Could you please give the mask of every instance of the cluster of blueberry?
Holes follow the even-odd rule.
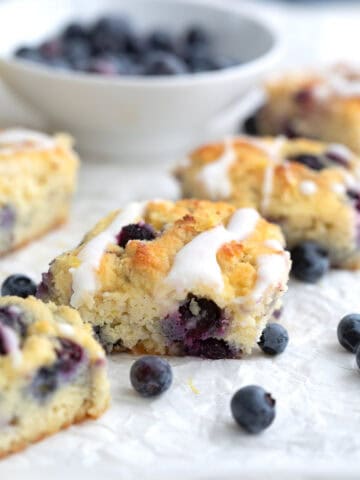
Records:
[[[145,34],[137,33],[131,24],[125,17],[113,15],[100,18],[94,23],[88,26],[78,23],[71,23],[58,35],[41,43],[38,47],[22,46],[16,50],[15,57],[43,64],[58,69],[92,73],[110,76],[119,75],[145,75],[149,76],[168,75],[175,75],[219,70],[233,66],[237,63],[234,59],[215,53],[210,33],[202,27],[197,25],[190,27],[178,37],[163,29],[157,29]]]

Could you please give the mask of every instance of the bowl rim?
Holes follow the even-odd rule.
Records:
[[[244,77],[260,72],[282,55],[284,48],[278,28],[271,22],[258,12],[248,12],[245,5],[240,6],[233,3],[225,3],[221,0],[213,0],[209,2],[202,0],[181,0],[185,4],[199,5],[209,9],[214,9],[235,14],[239,17],[255,23],[269,34],[272,42],[267,51],[253,59],[243,63],[215,71],[190,73],[179,75],[150,76],[130,75],[123,75],[106,76],[95,73],[80,72],[69,70],[58,70],[52,67],[21,59],[0,54],[0,65],[14,67],[23,72],[29,72],[46,77],[50,80],[60,80],[65,82],[78,83],[97,86],[113,86],[147,88],[187,86],[199,85],[232,79],[240,75]],[[168,0],[159,0],[168,3]],[[6,6],[5,2],[2,7]]]

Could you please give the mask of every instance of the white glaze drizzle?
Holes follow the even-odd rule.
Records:
[[[102,257],[108,245],[115,242],[116,236],[124,226],[137,221],[141,219],[146,208],[147,202],[133,202],[120,212],[108,227],[98,235],[91,239],[81,250],[78,255],[78,259],[81,260],[81,264],[75,268],[71,268],[70,272],[72,276],[72,287],[73,293],[70,302],[71,305],[76,308],[82,305],[89,296],[96,292],[98,285],[97,276],[96,272],[99,267]]]
[[[273,186],[274,170],[276,166],[280,161],[279,154],[286,140],[284,136],[279,136],[274,140],[273,144],[264,146],[265,150],[269,157],[268,165],[265,170],[264,175],[262,190],[262,196],[261,203],[260,207],[262,214],[266,214],[269,206],[273,190]]]
[[[303,180],[299,185],[300,192],[307,196],[309,196],[314,195],[317,191],[318,188],[317,187],[316,183],[310,180]]]
[[[224,284],[221,270],[216,258],[217,252],[221,246],[232,241],[241,241],[251,235],[255,229],[260,216],[254,209],[248,208],[244,208],[236,211],[231,218],[226,228],[222,224],[215,227],[200,234],[187,244],[176,254],[173,265],[168,275],[165,280],[166,284],[170,285],[179,293],[190,290],[195,286],[204,285],[210,286],[220,293],[224,289]]]
[[[290,266],[290,254],[282,249],[280,253],[260,255],[257,261],[257,278],[255,286],[251,295],[255,301],[259,301],[262,297],[270,285],[278,285],[279,288],[283,289],[285,288]]]
[[[342,144],[341,144],[334,143],[329,145],[326,151],[326,153],[337,155],[343,159],[347,162],[349,162],[353,156],[353,154],[349,148]]]
[[[197,180],[205,187],[207,192],[212,200],[225,199],[230,197],[232,188],[229,176],[229,168],[234,162],[236,158],[235,152],[233,146],[233,141],[231,138],[227,138],[224,143],[224,152],[216,161],[207,165],[198,173]]]
[[[61,323],[63,322],[59,323],[58,324],[58,328],[61,334],[69,336],[73,336],[75,333],[74,327],[71,325],[67,323]]]
[[[55,143],[51,137],[40,132],[18,128],[20,129],[14,129],[0,130],[0,154],[9,154],[20,149],[34,149],[45,150],[54,148]]]
[[[14,367],[18,367],[21,363],[22,359],[22,354],[20,349],[20,345],[18,336],[14,330],[6,325],[2,325],[1,330],[4,337],[5,346],[12,361]]]
[[[313,95],[320,100],[326,100],[330,96],[334,94],[343,97],[356,97],[360,96],[360,81],[358,80],[350,79],[338,72],[331,72],[324,75],[323,82],[318,84],[314,86],[313,91]]]
[[[331,190],[336,194],[341,196],[345,194],[346,190],[346,188],[344,184],[336,182],[331,185]]]

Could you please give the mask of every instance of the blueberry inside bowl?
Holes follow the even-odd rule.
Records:
[[[273,67],[281,54],[280,42],[275,31],[263,20],[250,15],[234,4],[225,4],[220,0],[209,3],[198,0],[86,0],[54,2],[50,0],[15,0],[0,5],[0,28],[3,33],[0,48],[0,74],[9,87],[43,114],[51,129],[71,130],[82,150],[123,158],[135,155],[149,157],[148,153],[164,156],[183,153],[198,143],[236,130],[238,122],[238,103],[242,95]]]

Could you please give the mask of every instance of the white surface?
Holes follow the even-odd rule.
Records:
[[[242,360],[210,361],[188,358],[170,360],[174,374],[174,384],[166,394],[155,400],[143,400],[132,391],[129,384],[129,368],[134,359],[124,355],[113,356],[109,362],[114,405],[99,421],[75,426],[0,463],[0,478],[33,480],[41,478],[97,479],[106,474],[106,479],[127,480],[221,480],[318,479],[357,479],[360,459],[360,438],[357,431],[360,414],[359,390],[360,376],[354,365],[354,356],[341,349],[336,338],[336,327],[339,320],[346,313],[360,310],[359,290],[360,274],[345,272],[333,272],[316,286],[293,282],[287,295],[283,320],[290,333],[290,343],[285,353],[277,358],[269,358],[256,351],[253,356]],[[75,203],[71,222],[64,228],[0,261],[0,280],[10,273],[21,272],[34,275],[38,279],[54,256],[77,243],[86,229],[107,212],[129,201],[163,197],[173,198],[177,192],[173,182],[163,169],[155,165],[147,170],[88,163],[82,167],[80,191]],[[242,386],[253,383],[262,385],[271,392],[277,401],[277,414],[274,424],[260,436],[246,436],[235,426],[230,415],[229,404],[232,394]],[[191,384],[198,389],[198,394],[192,390]]]
[[[145,161],[169,153],[180,156],[197,143],[209,138],[216,138],[237,129],[239,121],[238,103],[243,95],[273,67],[280,55],[279,46],[274,33],[265,18],[258,20],[220,0],[170,0],[64,0],[57,2],[50,0],[15,0],[0,5],[0,30],[2,34],[0,45],[0,71],[2,79],[11,89],[41,112],[51,128],[71,131],[82,151],[105,154],[117,159],[140,158]],[[77,73],[61,72],[12,58],[12,52],[21,44],[37,44],[49,35],[60,29],[71,19],[80,19],[86,23],[107,11],[117,11],[128,15],[140,30],[147,30],[156,26],[163,26],[178,35],[191,24],[205,25],[212,33],[217,51],[239,60],[241,64],[221,71],[172,77],[108,77]],[[33,11],[42,12],[34,16]]]

